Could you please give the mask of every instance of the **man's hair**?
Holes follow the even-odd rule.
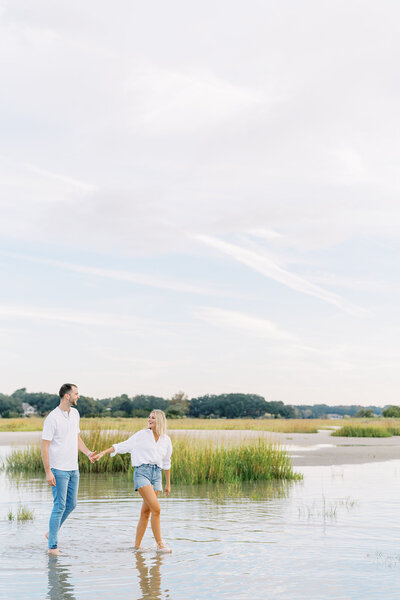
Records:
[[[67,394],[70,393],[73,387],[78,387],[74,384],[68,383],[66,383],[62,385],[59,391],[59,395],[61,399]]]

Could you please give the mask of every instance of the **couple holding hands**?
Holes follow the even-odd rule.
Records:
[[[157,545],[157,552],[170,553],[171,549],[164,543],[161,535],[159,493],[162,489],[162,469],[166,479],[165,492],[167,496],[170,491],[170,474],[172,447],[171,441],[166,432],[167,424],[164,412],[160,410],[153,410],[148,417],[148,428],[139,431],[123,442],[117,443],[102,452],[96,452],[89,450],[81,438],[79,424],[80,417],[76,407],[80,396],[76,385],[67,383],[62,385],[59,392],[60,404],[45,418],[42,435],[42,458],[47,481],[51,487],[53,495],[53,508],[49,523],[49,530],[46,534],[49,554],[60,555],[58,547],[58,533],[61,526],[77,504],[79,479],[78,460],[78,450],[84,453],[92,463],[102,458],[106,454],[114,455],[130,452],[132,464],[134,468],[134,489],[139,492],[143,500],[139,520],[136,531],[135,549],[139,549],[150,518],[152,531]]]

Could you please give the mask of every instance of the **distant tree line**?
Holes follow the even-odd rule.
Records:
[[[367,407],[359,405],[339,405],[331,406],[324,404],[316,404],[314,405],[299,405],[295,406],[298,414],[298,418],[325,418],[328,416],[332,416],[336,415],[339,417],[351,416],[349,417],[366,417],[381,416],[387,408],[372,406]]]
[[[146,417],[152,409],[163,409],[169,418],[181,418],[185,417],[204,418],[296,418],[310,419],[339,416],[364,417],[382,416],[387,417],[400,417],[400,406],[388,406],[383,409],[377,406],[345,405],[330,406],[325,404],[305,405],[289,405],[279,401],[267,401],[264,397],[254,394],[235,393],[215,395],[205,395],[189,399],[185,392],[178,392],[169,399],[150,395],[138,395],[130,397],[126,394],[111,398],[97,399],[87,396],[81,396],[78,403],[79,413],[85,417]],[[0,394],[0,416],[4,418],[22,416],[27,405],[33,406],[37,415],[45,416],[59,404],[59,398],[57,394],[27,392],[26,388],[20,388],[10,395]]]

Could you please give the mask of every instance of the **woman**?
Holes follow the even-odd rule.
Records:
[[[166,553],[173,552],[163,541],[161,536],[160,515],[160,505],[157,497],[162,488],[162,482],[161,469],[165,471],[166,481],[165,492],[167,496],[170,491],[170,472],[172,448],[171,440],[166,433],[167,425],[165,414],[160,410],[153,410],[150,414],[148,420],[148,428],[135,433],[127,440],[116,444],[96,455],[96,460],[100,460],[105,454],[110,454],[112,458],[117,454],[130,452],[132,464],[135,468],[134,473],[134,489],[138,491],[143,500],[139,521],[137,526],[135,542],[135,549],[139,549],[151,514],[151,525],[158,552]]]

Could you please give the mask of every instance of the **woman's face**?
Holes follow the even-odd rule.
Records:
[[[154,412],[150,413],[148,420],[148,428],[154,431],[156,427],[156,418]]]

